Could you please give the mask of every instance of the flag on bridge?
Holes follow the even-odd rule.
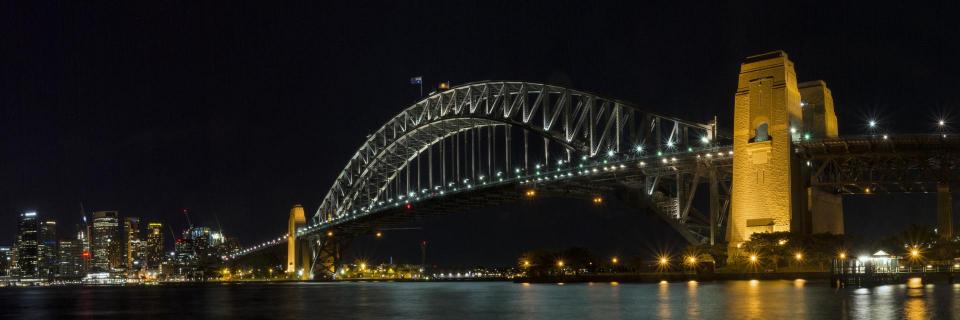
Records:
[[[420,95],[422,98],[423,94],[422,77],[423,76],[418,76],[410,78],[410,83],[414,85],[418,85],[420,90]]]

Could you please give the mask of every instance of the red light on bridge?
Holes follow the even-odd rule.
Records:
[[[405,209],[409,210],[413,208],[412,204],[411,203],[407,203],[406,205],[405,203]]]
[[[89,251],[83,251],[82,253],[82,257],[85,258],[89,258],[91,255]]]

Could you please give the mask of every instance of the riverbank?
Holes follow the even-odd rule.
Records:
[[[630,283],[654,283],[664,281],[672,282],[683,281],[716,281],[739,280],[793,280],[797,279],[812,280],[830,280],[830,272],[783,272],[781,273],[726,273],[696,274],[680,273],[606,274],[574,275],[516,278],[513,282],[524,283],[556,283],[607,282]]]
[[[601,274],[554,276],[515,278],[512,282],[521,283],[577,283],[600,282],[635,283],[653,283],[665,281],[670,282],[693,281],[707,282],[715,281],[752,280],[813,280],[836,281],[836,276],[828,272],[773,272],[769,273],[720,273],[704,274],[672,273],[624,274]],[[898,283],[906,283],[910,279],[918,279],[925,284],[941,283],[948,284],[955,283],[959,275],[952,273],[902,273],[892,277],[887,277],[882,280],[872,279],[851,281],[852,284],[857,286]]]

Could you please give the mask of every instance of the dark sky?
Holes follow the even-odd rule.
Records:
[[[797,4],[786,7],[754,7],[716,2],[676,7],[676,1],[644,1],[642,5],[507,1],[414,3],[405,1],[218,2],[182,1],[5,1],[0,4],[0,244],[12,243],[17,213],[31,209],[60,220],[62,233],[79,220],[79,202],[91,210],[119,210],[121,215],[163,220],[178,230],[186,225],[178,210],[189,207],[195,224],[215,225],[217,216],[224,230],[249,244],[281,234],[290,205],[301,202],[311,215],[335,177],[366,135],[418,98],[417,88],[408,84],[409,77],[422,75],[429,86],[443,79],[458,83],[492,79],[520,80],[555,83],[629,101],[647,109],[705,123],[716,114],[729,131],[739,62],[747,55],[783,48],[795,63],[800,80],[824,79],[833,91],[843,134],[861,134],[867,116],[877,116],[889,132],[931,132],[936,117],[949,112],[960,125],[960,25],[953,2],[879,4]],[[507,262],[521,249],[539,246],[585,245],[613,252],[672,242],[657,221],[644,218],[629,229],[623,226],[637,218],[612,208],[592,216],[589,208],[561,203],[500,208],[422,222],[427,229],[396,236],[397,251],[359,247],[372,255],[419,256],[417,238],[429,238],[442,263]],[[847,229],[849,233],[871,235],[891,232],[908,222],[933,223],[933,198],[921,196],[846,199]],[[538,213],[559,215],[550,225],[535,225]],[[628,239],[609,236],[617,228],[632,236]],[[565,236],[549,235],[551,230],[566,230]]]

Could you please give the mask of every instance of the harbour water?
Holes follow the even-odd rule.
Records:
[[[886,285],[867,288],[830,288],[827,282],[794,280],[644,283],[521,284],[506,282],[393,283],[389,282],[323,283],[246,283],[109,287],[44,287],[0,289],[0,319],[99,319],[112,318],[135,319],[187,319],[210,318],[238,319],[545,319],[955,319],[960,316],[960,284],[940,284],[909,288],[905,285]]]

